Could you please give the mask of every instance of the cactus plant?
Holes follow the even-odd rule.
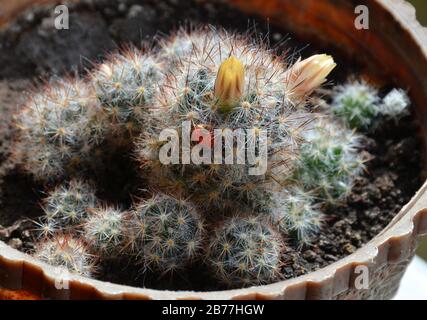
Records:
[[[312,196],[309,192],[297,187],[293,187],[276,193],[274,195],[273,204],[270,209],[273,222],[278,225],[280,231],[294,239],[300,245],[310,244],[312,242],[313,238],[320,230],[324,217],[314,196]]]
[[[297,156],[302,139],[300,135],[313,116],[303,108],[297,108],[302,96],[310,92],[323,82],[335,65],[331,57],[320,55],[314,56],[307,60],[297,62],[292,68],[288,68],[282,59],[277,58],[262,44],[251,43],[243,36],[229,34],[224,31],[205,31],[201,37],[200,30],[190,34],[180,33],[164,44],[161,55],[168,56],[182,44],[185,48],[179,49],[179,59],[173,63],[156,100],[153,130],[144,132],[137,145],[137,155],[144,168],[148,168],[158,182],[170,182],[169,188],[181,187],[185,196],[193,195],[193,199],[203,206],[210,203],[220,204],[219,208],[224,209],[223,204],[228,203],[256,208],[260,205],[256,199],[264,199],[268,190],[263,187],[288,176]],[[224,155],[219,156],[220,167],[213,163],[211,154],[205,162],[195,165],[188,159],[177,165],[171,164],[162,165],[159,161],[159,156],[164,145],[157,140],[161,129],[168,128],[180,133],[186,130],[184,123],[188,123],[193,142],[203,136],[205,147],[210,148],[216,144],[222,146],[221,134],[217,135],[213,129],[242,129],[254,135],[237,141],[243,145],[245,150],[255,149],[259,151],[258,158],[254,163],[223,165],[226,160]],[[261,144],[266,146],[266,159],[260,159]],[[263,167],[258,174],[250,174],[250,169]],[[215,201],[219,196],[227,201],[221,202]],[[266,132],[265,137],[260,134]]]
[[[36,223],[40,238],[34,256],[55,266],[63,266],[76,273],[90,276],[95,270],[95,254],[102,266],[128,264],[131,259],[142,265],[142,271],[161,276],[188,269],[194,262],[205,262],[218,280],[230,288],[270,283],[281,278],[282,255],[286,248],[311,245],[325,220],[324,209],[345,200],[352,187],[355,178],[365,168],[360,135],[351,130],[367,131],[376,127],[382,117],[397,121],[408,111],[409,99],[403,90],[394,89],[381,100],[378,90],[361,80],[353,80],[332,90],[329,109],[322,114],[308,100],[336,66],[331,56],[320,54],[288,64],[285,57],[276,55],[266,44],[250,41],[248,37],[210,28],[197,28],[190,32],[181,30],[171,37],[161,40],[159,50],[140,50],[133,48],[112,54],[109,59],[95,67],[85,80],[69,79],[53,81],[31,98],[16,118],[20,134],[15,156],[27,171],[42,182],[63,182],[49,192],[43,203],[45,214]],[[126,160],[131,152],[143,169],[139,177],[146,177],[150,197],[137,200],[129,210],[130,203],[107,203],[113,200],[99,189],[106,202],[101,204],[95,194],[95,188],[83,181],[92,177],[83,164],[99,164],[99,154],[122,151]],[[179,147],[175,163],[175,149],[165,149],[169,142],[161,138],[164,128],[175,132]],[[121,161],[105,161],[110,173],[121,165]],[[208,244],[207,230],[213,232]],[[227,141],[226,134],[231,132],[232,140]]]
[[[378,94],[378,90],[370,85],[365,80],[354,80],[342,85],[340,85],[334,88],[333,99],[331,106],[332,113],[337,117],[341,118],[351,128],[357,128],[363,130],[369,130],[373,124],[375,119],[378,114],[380,101]]]
[[[377,89],[363,80],[351,80],[345,84],[337,86],[333,89],[332,98],[331,111],[337,117],[343,120],[345,124],[352,128],[364,131],[374,130],[378,126],[380,122],[378,118],[383,118],[390,119],[397,121],[408,113],[408,107],[410,103],[409,98],[404,90],[400,89],[392,89],[382,100]]]
[[[43,208],[46,215],[41,218],[45,223],[42,222],[40,226],[40,232],[50,234],[56,231],[79,227],[85,222],[89,215],[89,211],[97,205],[98,200],[95,194],[94,188],[89,184],[79,179],[73,179],[67,183],[60,185],[50,192],[44,200]]]
[[[125,130],[132,135],[138,132],[143,125],[149,111],[149,107],[154,103],[154,97],[163,76],[162,64],[155,55],[149,52],[143,53],[134,47],[121,53],[117,53],[112,55],[109,60],[101,64],[91,75],[91,80],[95,87],[97,96],[103,108],[110,117],[110,123],[114,126],[113,130]]]
[[[85,276],[92,276],[96,271],[96,257],[90,253],[85,243],[73,236],[68,234],[67,235],[57,234],[52,239],[47,238],[42,240],[36,244],[36,248],[33,256],[53,266],[62,267],[72,273],[76,273]]]
[[[344,128],[337,124],[324,120],[319,120],[314,124],[312,129],[305,132],[305,137],[306,141],[301,148],[301,152],[297,167],[293,179],[299,184],[301,184],[304,190],[311,191],[316,194],[318,198],[328,203],[333,204],[347,195],[351,189],[354,178],[363,170],[365,159],[359,152],[361,148],[360,137],[352,131]]]
[[[104,259],[114,259],[120,254],[124,247],[128,228],[126,212],[120,210],[116,208],[104,206],[105,207],[98,207],[91,210],[91,215],[84,224],[83,229],[83,236],[86,241],[91,247],[93,252]]]
[[[56,180],[63,177],[72,168],[79,164],[87,162],[90,158],[93,147],[100,144],[104,138],[103,132],[105,127],[103,114],[100,109],[91,86],[78,79],[60,79],[46,85],[41,92],[34,95],[30,98],[17,118],[17,125],[20,130],[20,136],[15,153],[25,169],[39,180]]]
[[[224,39],[220,37],[222,34],[218,32],[211,26],[207,27],[197,27],[189,32],[183,28],[180,29],[174,34],[169,37],[160,39],[159,44],[160,50],[159,55],[161,59],[171,66],[173,66],[190,54],[198,44],[206,43],[207,44],[211,42],[217,44]],[[206,37],[206,33],[208,33],[210,37]]]
[[[257,285],[269,283],[280,279],[281,253],[284,248],[284,243],[277,231],[271,226],[257,217],[242,217],[236,216],[226,220],[216,229],[213,237],[210,241],[207,262],[212,269],[216,278],[229,287]]]
[[[135,205],[133,212],[134,218],[134,228],[130,247],[143,263],[144,269],[158,270],[164,274],[170,274],[186,267],[195,259],[200,255],[204,238],[204,224],[196,210],[186,201],[162,194],[158,194],[152,198],[141,202]]]
[[[393,120],[396,122],[400,120],[400,118],[409,114],[408,108],[410,104],[410,100],[407,94],[404,90],[400,89],[393,89],[384,97],[380,106],[380,114],[385,117]]]

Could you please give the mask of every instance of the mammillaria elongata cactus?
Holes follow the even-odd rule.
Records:
[[[301,152],[294,178],[296,182],[302,184],[303,189],[314,192],[319,198],[328,203],[333,203],[338,200],[343,199],[351,190],[353,179],[361,173],[365,159],[357,151],[361,149],[360,142],[360,137],[353,132],[325,119],[317,121],[311,130],[307,130],[305,137],[306,141],[301,148]]]
[[[313,195],[306,191],[297,187],[294,187],[289,190],[276,193],[271,208],[272,221],[278,226],[280,231],[287,233],[293,237],[299,245],[310,244],[312,237],[316,235],[321,228],[324,216],[320,211],[319,205],[317,204]]]
[[[98,200],[95,194],[94,188],[89,184],[79,179],[74,179],[66,183],[58,186],[48,193],[42,204],[43,209],[45,214],[36,222],[38,234],[42,237],[55,235],[59,232],[80,230],[90,214],[90,211],[98,205]]]
[[[87,183],[77,179],[73,179],[66,185],[59,186],[48,194],[48,196],[44,201],[44,207],[45,213],[48,219],[55,220],[64,228],[81,224],[89,215],[89,210],[97,205],[97,200],[94,189]]]
[[[380,114],[385,117],[389,118],[397,122],[400,118],[409,114],[408,108],[410,104],[410,100],[407,94],[404,90],[400,89],[393,89],[384,97],[380,106]]]

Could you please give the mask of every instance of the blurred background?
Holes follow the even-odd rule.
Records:
[[[427,0],[408,0],[416,7],[417,11],[417,15],[418,19],[423,25],[427,26]],[[426,260],[427,260],[427,237],[425,237],[419,249],[418,254]]]

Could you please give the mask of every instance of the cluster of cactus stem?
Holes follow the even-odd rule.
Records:
[[[48,185],[57,184],[48,194],[42,205],[46,214],[36,223],[41,238],[34,255],[47,263],[67,267],[70,271],[86,275],[94,274],[95,263],[123,259],[133,259],[143,272],[157,273],[161,276],[177,273],[197,263],[205,265],[219,281],[230,287],[247,286],[269,283],[280,279],[284,248],[291,246],[309,246],[321,229],[325,218],[324,209],[345,200],[352,187],[354,179],[363,171],[365,160],[360,152],[363,148],[360,137],[353,129],[364,131],[372,127],[380,115],[396,120],[406,113],[409,101],[404,91],[395,89],[381,100],[376,89],[362,81],[353,81],[331,90],[330,103],[327,112],[314,112],[310,98],[336,66],[331,56],[320,54],[288,64],[286,57],[277,55],[265,44],[251,41],[249,35],[239,35],[209,28],[198,28],[190,32],[180,31],[170,38],[161,40],[156,50],[129,49],[115,54],[95,68],[86,79],[57,80],[48,84],[28,101],[16,121],[20,131],[16,159],[29,174]],[[140,176],[146,177],[147,185],[141,187],[150,191],[150,197],[136,200],[128,207],[99,200],[94,187],[83,180],[85,164],[94,162],[105,141],[110,148],[124,143],[134,149],[131,157],[140,163]],[[178,163],[160,161],[160,155],[167,141],[159,139],[163,129],[174,130],[182,140],[187,129],[192,141],[178,151]],[[223,142],[216,130],[243,130],[246,134],[238,137],[228,147],[233,151],[243,146],[243,162],[227,163]],[[203,154],[200,164],[186,160],[185,152],[192,148],[191,153]],[[219,146],[219,160],[209,151]],[[254,174],[253,168],[258,166],[264,169]]]
[[[378,93],[378,89],[363,80],[352,80],[343,85],[337,86],[334,90],[331,106],[331,111],[333,115],[341,119],[345,124],[351,128],[363,131],[375,130],[379,123],[378,118],[397,121],[402,117],[408,114],[408,108],[410,101],[405,91],[401,89],[393,89],[381,99]]]

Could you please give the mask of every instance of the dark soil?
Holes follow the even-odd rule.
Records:
[[[261,37],[282,51],[289,48],[307,55],[319,50],[329,52],[324,48],[306,48],[287,38],[287,33],[255,17],[248,17],[225,5],[221,1],[183,0],[156,1],[152,0],[86,0],[79,4],[69,4],[70,16],[70,30],[56,30],[53,26],[53,7],[45,7],[23,14],[16,22],[0,33],[0,113],[2,117],[0,124],[0,179],[2,194],[0,198],[0,239],[17,248],[25,251],[32,250],[31,220],[40,214],[39,202],[42,195],[43,186],[35,185],[32,180],[11,166],[7,160],[13,147],[13,134],[12,115],[19,108],[23,91],[29,88],[39,77],[72,73],[84,73],[91,65],[91,61],[101,60],[111,50],[130,42],[139,47],[145,41],[151,42],[156,35],[166,34],[184,24],[207,23],[245,32],[249,28],[253,29],[253,36]],[[386,123],[373,135],[366,138],[366,149],[372,156],[365,174],[359,178],[347,202],[330,210],[324,230],[310,247],[300,249],[291,247],[284,255],[283,273],[285,278],[292,278],[323,267],[352,253],[377,235],[412,197],[421,184],[421,145],[415,120],[408,116],[398,124]],[[131,261],[128,265],[105,265],[99,278],[113,282],[158,288],[207,290],[218,289],[205,270],[192,270],[171,280],[159,281],[149,275],[137,279],[135,267]],[[125,194],[129,193],[127,177],[132,175],[133,165],[129,164],[114,190],[102,190],[106,199],[121,190]],[[352,66],[335,74],[335,82],[341,82],[350,74],[358,70],[352,63],[338,58],[339,66]],[[117,201],[128,201],[122,194]]]

